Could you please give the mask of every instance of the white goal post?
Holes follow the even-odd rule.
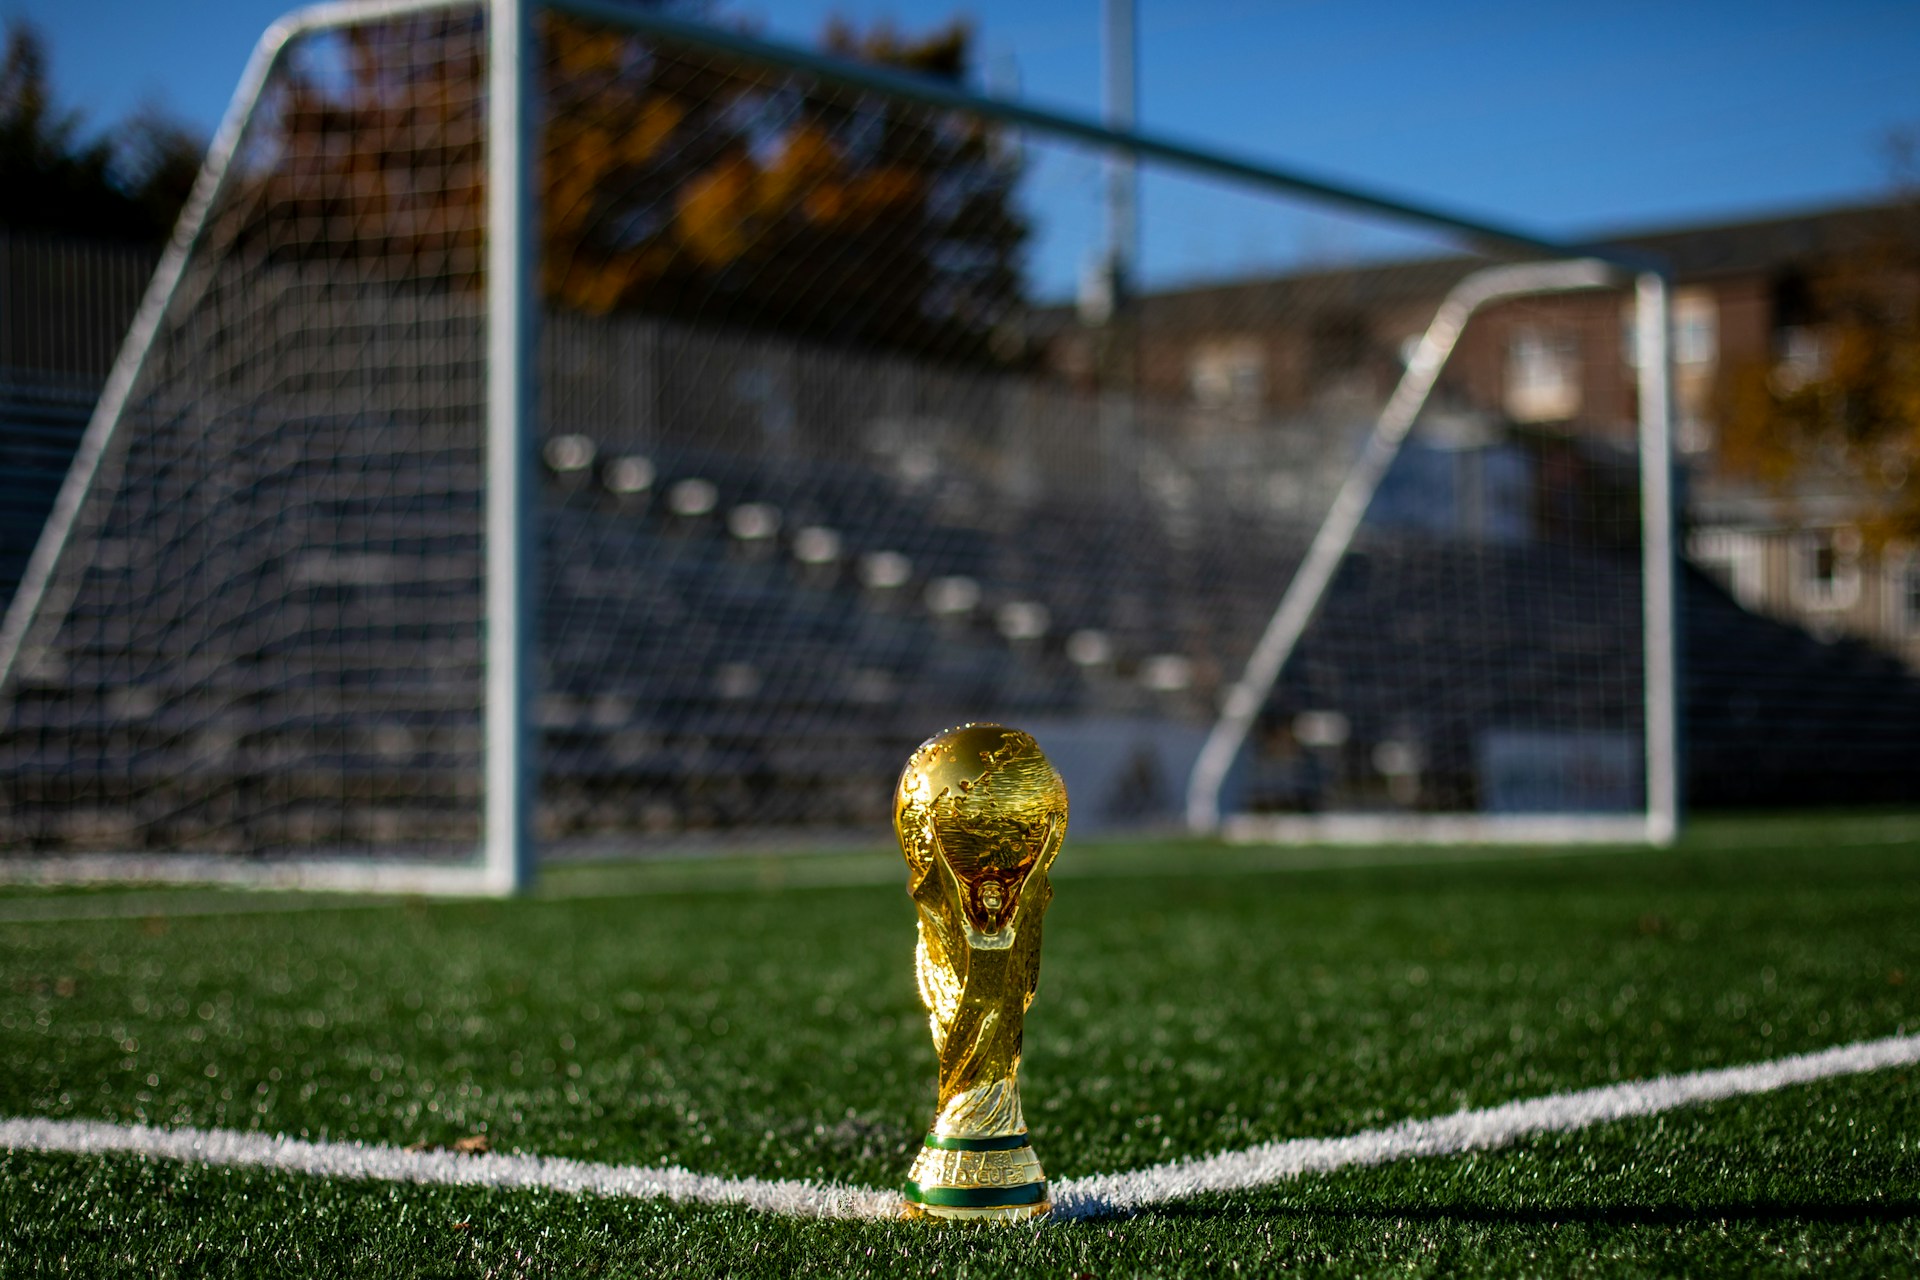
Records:
[[[146,879],[394,892],[512,894],[531,886],[542,850],[612,851],[653,839],[871,830],[901,747],[960,718],[1019,717],[1072,766],[1078,826],[1154,822],[1245,839],[1671,841],[1680,817],[1667,289],[1659,268],[1279,167],[969,92],[944,51],[869,43],[866,61],[796,49],[608,0],[369,0],[307,7],[273,25],[255,48],[0,629],[0,877],[57,882]],[[1575,292],[1633,316],[1632,477],[1585,446],[1571,417],[1515,425],[1454,355],[1473,318],[1515,304],[1512,344],[1571,328],[1531,302]],[[1083,237],[1078,167],[1117,155],[1148,168],[1147,206],[1224,218],[1312,250],[1245,272],[1152,270],[1105,314],[1076,310],[1046,278]],[[1433,398],[1472,422],[1472,444],[1412,459],[1467,488],[1378,502]],[[1610,776],[1600,790],[1489,781],[1502,758],[1531,749]],[[1399,649],[1355,642],[1372,608],[1399,611]],[[1390,370],[1393,343],[1415,316],[1420,338]],[[1406,684],[1359,687],[1394,661]],[[1474,617],[1462,583],[1501,607]],[[1314,244],[1354,243],[1333,268]]]
[[[1188,779],[1186,824],[1196,834],[1222,833],[1238,841],[1374,843],[1419,840],[1453,843],[1671,843],[1678,831],[1678,768],[1673,561],[1674,533],[1670,486],[1671,425],[1667,365],[1668,318],[1665,282],[1657,273],[1639,273],[1636,295],[1642,457],[1644,568],[1644,640],[1647,659],[1645,746],[1648,797],[1643,815],[1450,816],[1418,815],[1317,815],[1227,816],[1222,813],[1222,790],[1256,719],[1326,594],[1381,484],[1474,313],[1509,299],[1618,286],[1619,268],[1593,258],[1486,268],[1454,286],[1425,332],[1365,444],[1235,684],[1231,685]]]

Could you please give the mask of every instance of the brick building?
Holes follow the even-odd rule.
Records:
[[[1858,636],[1920,668],[1920,549],[1895,546],[1874,553],[1853,527],[1862,499],[1843,479],[1806,477],[1786,493],[1749,481],[1725,466],[1718,447],[1730,374],[1759,365],[1787,378],[1816,374],[1827,355],[1814,297],[1823,278],[1899,234],[1904,208],[1876,205],[1627,235],[1613,243],[1657,256],[1673,271],[1676,442],[1686,473],[1688,554],[1748,608],[1792,621],[1823,637]],[[1151,401],[1183,405],[1184,431],[1200,436],[1246,434],[1319,419],[1344,400],[1359,414],[1382,401],[1400,374],[1403,357],[1449,288],[1486,263],[1460,256],[1201,285],[1144,295],[1133,304],[1138,382]],[[1618,293],[1585,292],[1497,305],[1474,319],[1453,356],[1428,414],[1429,426],[1486,442],[1517,437],[1628,447],[1636,418],[1632,302]],[[1057,310],[1040,320],[1050,364],[1067,375],[1091,379],[1103,360],[1101,335]],[[1889,288],[1920,288],[1920,282],[1888,280]]]

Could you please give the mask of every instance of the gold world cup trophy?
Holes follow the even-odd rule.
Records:
[[[995,724],[968,724],[937,735],[915,750],[901,776],[895,798],[895,827],[909,870],[909,890],[918,908],[917,978],[939,1063],[936,1118],[904,1186],[906,1215],[951,1219],[1025,1219],[1045,1214],[1050,1207],[1044,1172],[1029,1143],[1018,1090],[1024,1016],[1038,985],[1042,919],[1052,897],[1047,873],[1064,840],[1069,804],[1063,781],[1031,735]]]

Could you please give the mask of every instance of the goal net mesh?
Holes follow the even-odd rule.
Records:
[[[1081,830],[1176,820],[1196,753],[1443,298],[1494,258],[1454,241],[1139,162],[1140,248],[1115,258],[1107,225],[1115,156],[1070,139],[576,17],[535,19],[538,539],[538,836],[551,853],[714,832],[884,830],[891,779],[915,743],[954,722],[1002,718],[1032,729],[1067,770]],[[11,854],[89,851],[467,859],[481,834],[484,668],[487,40],[484,11],[450,10],[306,33],[275,67],[132,384],[0,697],[0,847]],[[1224,800],[1241,811],[1438,813],[1630,811],[1643,805],[1640,543],[1628,297],[1606,290],[1508,302],[1474,318],[1255,723]],[[966,40],[838,33],[840,51],[959,86],[968,70]]]

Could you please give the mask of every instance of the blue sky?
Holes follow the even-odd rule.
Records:
[[[1872,197],[1889,181],[1883,140],[1898,127],[1920,131],[1920,4],[1862,0],[1557,4],[1459,0],[1140,0],[1142,122],[1157,131],[1300,166],[1559,235],[1787,210]],[[0,0],[0,15],[31,17],[51,37],[57,85],[101,124],[149,101],[208,128],[217,117],[257,33],[287,5],[278,0]],[[1032,100],[1091,113],[1099,104],[1098,0],[727,0],[720,11],[755,20],[768,35],[808,43],[833,12],[923,30],[959,12],[972,17],[989,74]],[[1208,274],[1267,255],[1268,214],[1249,198],[1167,179],[1146,190],[1147,259],[1165,274]],[[1288,253],[1338,252],[1346,230],[1292,224]],[[1087,161],[1053,164],[1056,180],[1078,186],[1090,208],[1095,172]]]

